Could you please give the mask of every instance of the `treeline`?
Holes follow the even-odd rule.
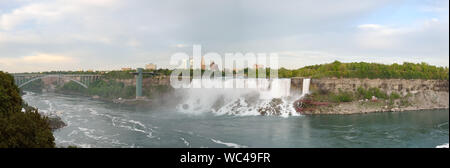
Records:
[[[290,70],[283,68],[279,69],[279,77],[285,78],[296,77],[303,77],[322,78],[326,77],[349,78],[368,78],[372,79],[376,78],[380,78],[387,79],[385,78],[406,79],[432,79],[449,80],[449,71],[448,67],[439,67],[430,65],[426,63],[410,63],[406,62],[402,64],[393,64],[389,65],[374,63],[357,62],[349,63],[343,63],[336,61],[332,63],[308,66],[298,69],[294,70]]]
[[[58,91],[67,92],[91,96],[98,96],[102,98],[111,99],[123,98],[128,99],[135,98],[136,94],[136,86],[132,85],[126,85],[122,82],[111,79],[104,80],[99,80],[89,84],[89,88],[85,88],[75,82],[71,81],[58,88]],[[165,85],[143,85],[143,96],[151,98],[162,96],[171,90],[171,86]]]
[[[439,67],[427,64],[428,63],[410,63],[406,62],[402,64],[395,63],[390,65],[375,63],[358,62],[346,63],[342,63],[338,61],[334,61],[334,62],[327,64],[314,65],[292,70],[284,68],[278,69],[278,77],[282,78],[301,77],[322,78],[326,77],[347,78],[368,78],[372,79],[376,78],[387,79],[432,79],[449,80],[449,71],[448,67]],[[42,72],[46,74],[58,73],[63,74],[96,74],[103,75],[104,78],[109,79],[133,79],[135,70],[131,70],[129,71],[111,71],[107,72],[99,71],[92,72],[64,71],[60,71]],[[243,71],[245,76],[253,77],[257,77],[258,71],[266,71],[266,77],[270,77],[270,68],[252,69],[245,68],[244,70],[233,71],[233,75]],[[172,70],[167,69],[159,69],[154,71],[144,70],[144,72],[152,72],[156,75],[163,75],[167,76],[171,75]],[[225,76],[225,72],[222,70],[222,76]],[[193,74],[193,70],[191,69],[191,77]],[[144,77],[150,76],[148,73]],[[202,74],[205,72],[203,69]]]
[[[122,97],[120,98],[131,98],[135,97],[135,86],[125,86],[125,84],[124,83],[111,80],[103,81],[105,80],[99,80],[90,84],[88,88],[87,89],[76,83],[72,81],[63,85],[60,89],[62,91],[69,91],[74,92],[78,94],[89,95],[93,96],[94,95],[101,96],[99,97],[111,99]]]
[[[136,70],[130,70],[128,71],[111,71],[104,74],[103,75],[104,78],[109,79],[130,79],[134,78]],[[167,76],[171,75],[172,70],[166,69],[160,69],[156,70],[146,70],[142,71],[144,72],[144,77],[148,77],[153,75],[160,76]],[[151,74],[145,74],[146,73],[153,73]]]
[[[14,84],[14,80],[12,76],[4,72],[0,71],[0,148],[40,148],[55,147],[54,138],[48,122],[48,118],[40,115],[36,109],[28,107],[23,101],[20,96],[18,87]]]
[[[130,79],[134,78],[134,74],[133,73],[137,71],[135,70],[129,70],[125,71],[119,70],[116,70],[112,71],[50,71],[35,73],[20,73],[23,74],[57,74],[68,75],[73,74],[92,75],[102,75],[106,78],[111,79]],[[155,70],[145,70],[142,72],[151,72],[155,75],[165,75],[167,76],[171,74],[172,70],[166,69],[159,69]],[[144,76],[148,76],[150,75],[146,75]]]

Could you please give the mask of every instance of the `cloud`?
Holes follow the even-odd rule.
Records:
[[[67,68],[64,68],[68,66],[73,67],[77,62],[78,64],[78,60],[72,57],[64,55],[58,54],[40,53],[36,53],[34,54],[17,58],[0,58],[0,68],[4,66],[9,67],[14,70],[33,69],[39,67],[43,67],[42,71],[43,70],[45,70],[45,67],[49,68],[53,68],[53,67],[65,69]]]
[[[365,25],[360,25],[357,27],[361,30],[357,34],[357,42],[360,46],[364,48],[375,49],[382,49],[398,47],[398,36],[403,33],[407,33],[407,29],[397,28],[393,28],[385,26],[383,26],[375,24],[363,24]]]
[[[333,61],[336,60],[346,61],[346,60],[339,59],[335,54],[319,51],[312,51],[300,50],[298,51],[283,51],[277,52],[279,56],[280,60],[279,63],[283,65],[283,67],[290,68],[296,68],[309,65],[316,64],[328,63]]]
[[[68,15],[75,14],[81,14],[85,11],[93,7],[96,8],[112,7],[113,4],[117,4],[117,0],[97,0],[93,1],[89,0],[58,0],[54,1],[34,2],[16,9],[9,13],[3,14],[0,17],[0,28],[4,30],[11,30],[17,26],[27,23],[31,22],[35,22],[39,24],[43,24],[55,21],[59,21]]]
[[[45,64],[50,64],[67,63],[71,63],[75,60],[72,58],[67,56],[50,54],[44,53],[37,53],[37,54],[29,56],[26,56],[18,60],[28,63]]]
[[[41,4],[37,3],[35,4],[31,4],[14,10],[10,13],[1,15],[0,20],[0,27],[5,30],[10,30],[19,25],[26,22],[34,21],[39,22],[44,21],[44,19],[58,19],[64,14],[68,12],[74,8],[70,8],[62,6],[61,5],[58,9],[57,5],[53,4]]]
[[[108,69],[119,68],[123,65],[132,66],[144,66],[148,62],[157,62],[159,67],[167,67],[170,55],[177,52],[186,52],[191,54],[193,44],[202,44],[204,53],[211,52],[223,53],[228,52],[280,53],[282,66],[296,68],[306,65],[335,61],[408,61],[412,58],[420,58],[432,64],[448,66],[448,0],[421,1],[414,3],[409,1],[369,0],[344,0],[337,2],[333,0],[316,1],[302,0],[288,0],[281,2],[253,0],[241,1],[237,0],[221,1],[197,0],[193,1],[184,0],[164,1],[151,0],[147,1],[91,0],[27,0],[23,1],[5,0],[9,3],[0,2],[0,59],[3,63],[2,70],[10,71],[45,70],[46,62],[35,63],[27,70],[4,64],[8,62],[25,62],[25,57],[36,51],[73,58],[80,63],[72,66],[69,62],[54,64],[46,68],[58,68],[60,64],[64,64],[63,68],[88,69]],[[410,10],[397,10],[404,6],[415,6]]]
[[[134,39],[130,39],[126,44],[127,46],[134,47],[139,47],[141,44],[138,40]]]
[[[173,46],[177,48],[182,48],[189,47],[189,45],[183,44],[177,44]]]
[[[382,25],[374,24],[361,24],[363,25],[359,25],[358,28],[361,29],[367,29],[371,30],[369,29],[375,30],[383,28],[383,27]]]
[[[394,49],[396,50],[401,49],[415,50],[418,48],[411,48],[414,47],[423,48],[427,46],[434,45],[435,42],[442,41],[449,38],[438,35],[439,34],[443,35],[448,34],[448,23],[446,27],[446,25],[442,23],[436,18],[433,18],[422,21],[421,23],[403,26],[393,26],[373,24],[364,24],[358,26],[359,32],[356,33],[356,41],[360,46],[364,48],[375,49],[387,49],[385,50]]]
[[[420,10],[425,12],[442,13],[447,13],[448,16],[449,6],[449,1],[447,0],[432,0],[434,1],[430,1],[430,3],[426,5],[420,7]]]

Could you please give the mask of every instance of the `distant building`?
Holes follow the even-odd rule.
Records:
[[[126,68],[121,68],[122,71],[128,71],[132,70],[132,68],[124,67]]]
[[[157,68],[156,64],[150,63],[151,64],[147,64],[145,67],[146,70],[156,70]]]
[[[257,69],[264,68],[264,65],[256,64],[254,65],[254,69]]]

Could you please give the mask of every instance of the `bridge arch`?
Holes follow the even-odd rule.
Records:
[[[84,88],[88,88],[89,87],[85,84],[81,82],[76,80],[69,77],[62,76],[60,75],[46,75],[44,76],[40,76],[27,81],[28,82],[25,82],[19,85],[18,88],[20,88],[36,80],[50,77],[56,77],[65,79],[69,79],[69,80],[74,82],[84,87]]]

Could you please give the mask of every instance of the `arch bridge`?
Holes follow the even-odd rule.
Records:
[[[61,79],[64,80],[69,80],[74,82],[80,85],[85,88],[89,88],[88,87],[90,83],[100,79],[103,75],[87,74],[13,74],[15,82],[16,85],[20,88],[32,82],[40,79],[49,78],[58,78],[58,82],[61,83]]]

